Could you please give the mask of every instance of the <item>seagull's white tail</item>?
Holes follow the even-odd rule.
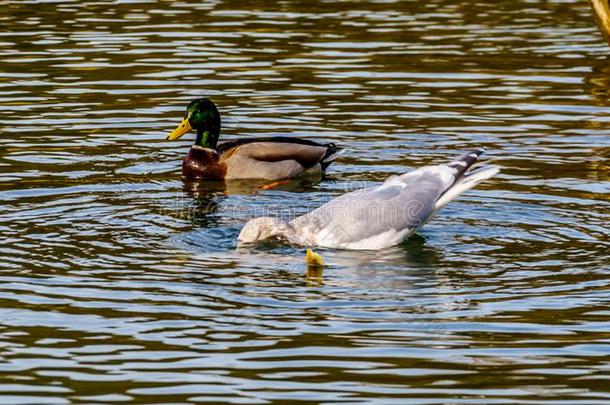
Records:
[[[476,186],[481,182],[494,176],[500,171],[500,167],[493,165],[481,167],[461,176],[437,201],[434,207],[434,211],[437,211],[466,191]]]

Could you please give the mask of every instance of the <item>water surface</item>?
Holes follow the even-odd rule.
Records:
[[[347,2],[301,1],[44,1],[0,0],[0,403],[232,402],[237,403],[482,403],[537,402],[591,403],[610,400],[610,299],[609,246],[610,54],[584,1],[371,1]],[[304,250],[275,244],[236,250],[234,239],[246,219],[267,213],[288,217],[301,214],[346,191],[378,183],[391,174],[445,161],[462,151],[487,146],[489,160],[503,167],[502,174],[450,204],[419,234],[398,247],[376,252],[321,251],[328,264],[323,282],[305,279]],[[349,147],[325,178],[307,177],[267,192],[256,189],[258,182],[194,184],[180,180],[180,162],[194,136],[167,143],[164,136],[179,122],[187,102],[208,95],[221,107],[224,139],[240,136],[299,136]]]

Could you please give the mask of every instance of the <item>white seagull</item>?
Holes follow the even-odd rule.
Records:
[[[449,163],[423,167],[405,174],[390,176],[383,184],[358,190],[339,196],[311,212],[296,218],[289,222],[284,222],[272,217],[261,217],[253,219],[246,223],[238,237],[238,244],[252,243],[269,238],[283,239],[292,244],[333,248],[376,250],[396,245],[415,232],[436,214],[438,210],[463,193],[495,175],[499,172],[499,167],[494,165],[483,166],[473,170],[469,170],[485,150],[481,148],[473,152],[467,153]]]

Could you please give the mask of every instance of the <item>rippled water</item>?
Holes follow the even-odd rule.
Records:
[[[348,2],[302,1],[50,1],[0,0],[0,403],[236,402],[506,403],[512,401],[586,403],[610,400],[610,281],[609,250],[610,50],[599,35],[586,1],[370,1]],[[435,220],[402,246],[377,252],[321,251],[328,263],[323,281],[305,278],[304,250],[267,243],[254,249],[235,249],[235,236],[247,218],[267,212],[287,216],[303,213],[342,192],[382,181],[389,174],[444,161],[462,151],[484,145],[490,159],[504,168],[500,175],[447,206]],[[225,139],[253,135],[300,136],[350,147],[325,178],[304,178],[270,191],[256,190],[257,182],[194,184],[180,180],[180,162],[193,137],[172,144],[163,138],[178,123],[187,102],[198,95],[212,97],[221,109]]]

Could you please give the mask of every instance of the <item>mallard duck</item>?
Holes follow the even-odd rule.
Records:
[[[325,170],[337,156],[341,149],[332,143],[324,144],[298,138],[284,137],[245,138],[218,143],[221,126],[220,114],[215,104],[207,98],[199,98],[191,102],[186,109],[183,120],[178,127],[167,136],[167,140],[176,140],[194,128],[198,134],[194,144],[184,159],[182,167],[183,175],[187,178],[222,180],[227,179],[257,179],[276,180],[293,178],[308,170]]]
[[[480,149],[473,152],[467,153],[446,164],[427,166],[405,174],[391,176],[383,184],[354,191],[338,197],[309,213],[296,218],[288,223],[271,217],[262,217],[253,219],[246,223],[238,237],[238,243],[243,244],[270,238],[280,238],[297,245],[350,249],[380,249],[396,245],[415,232],[429,220],[440,209],[466,191],[499,172],[499,168],[493,165],[485,166],[469,171],[484,149]]]

